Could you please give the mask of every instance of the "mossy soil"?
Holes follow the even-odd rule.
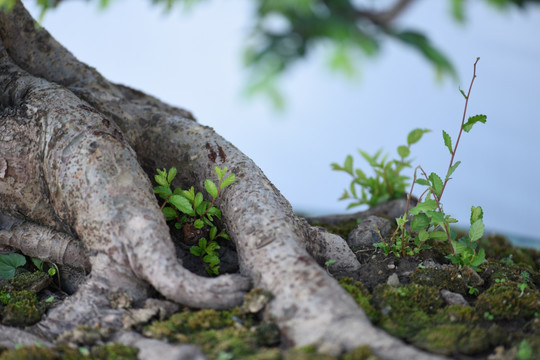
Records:
[[[392,255],[386,256],[375,249],[356,253],[363,267],[356,273],[339,279],[340,283],[355,299],[375,325],[415,346],[430,352],[458,359],[523,360],[540,359],[540,255],[538,251],[514,248],[502,236],[488,236],[480,241],[487,254],[487,261],[476,270],[452,266],[445,257],[448,250],[444,243],[433,244],[432,248],[414,256],[399,258]],[[133,329],[147,336],[161,339],[174,343],[190,343],[198,345],[209,359],[286,359],[377,359],[366,345],[339,357],[318,354],[311,348],[289,348],[276,326],[259,311],[260,293],[254,292],[244,306],[225,311],[184,309],[166,318],[154,319],[134,325]],[[37,272],[33,274],[42,285],[35,287],[28,280],[30,273],[24,272],[12,280],[0,282],[0,321],[6,325],[24,327],[36,323],[51,304],[51,295],[59,293],[52,281],[43,282],[44,274]],[[135,359],[137,350],[116,344],[108,344],[105,330],[80,328],[82,332],[99,332],[100,336],[89,336],[77,343],[67,342],[50,350],[39,345],[15,349],[0,349],[0,359]],[[345,229],[335,225],[330,230],[345,237],[352,227],[346,222]]]

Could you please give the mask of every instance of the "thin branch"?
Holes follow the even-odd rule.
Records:
[[[366,18],[374,24],[381,27],[386,27],[406,10],[415,0],[398,0],[393,6],[386,10],[377,12],[370,10],[357,10],[356,14],[358,18]]]

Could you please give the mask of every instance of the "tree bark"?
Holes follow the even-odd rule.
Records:
[[[333,272],[353,272],[360,268],[356,258],[343,239],[313,227],[293,213],[291,206],[252,161],[210,128],[196,122],[189,112],[165,104],[136,90],[110,83],[93,69],[77,60],[42,28],[38,28],[21,3],[11,11],[0,13],[0,83],[2,90],[0,97],[0,158],[6,168],[0,179],[0,210],[25,222],[0,231],[0,241],[30,254],[65,263],[74,257],[67,249],[88,260],[82,267],[91,267],[90,276],[74,295],[52,311],[38,326],[41,334],[53,341],[57,335],[80,324],[99,325],[120,329],[121,310],[111,308],[107,296],[118,291],[126,292],[139,303],[151,295],[151,286],[170,300],[193,307],[227,308],[239,304],[251,285],[265,289],[275,295],[265,311],[276,321],[287,344],[292,346],[315,345],[320,351],[337,354],[367,343],[382,358],[431,359],[435,358],[406,345],[373,326],[350,296],[321,266],[328,259],[337,260]],[[205,178],[213,178],[215,165],[226,166],[236,174],[236,183],[225,190],[218,203],[238,252],[241,274],[222,275],[215,278],[200,277],[186,270],[176,256],[167,225],[154,196],[147,174],[159,168],[176,166],[179,170],[176,186],[201,186]],[[24,224],[47,228],[56,240],[62,237],[65,250],[53,256],[43,246],[44,240],[33,244],[19,240],[13,233]],[[118,332],[117,340],[136,345],[136,335]]]

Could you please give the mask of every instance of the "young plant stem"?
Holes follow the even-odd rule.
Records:
[[[444,230],[447,236],[449,246],[451,251],[453,255],[455,255],[455,251],[453,247],[451,241],[451,239],[448,222],[444,222],[443,226],[443,230]],[[436,196],[434,189],[430,187],[432,193],[435,200],[437,204],[437,207],[440,213],[444,214],[441,206],[442,190],[440,196]],[[419,167],[422,173],[426,180],[427,181],[429,182],[429,178],[426,173],[420,165]],[[434,229],[435,231],[438,227]]]
[[[476,67],[478,62],[480,58],[478,57],[475,62],[473,68],[473,74],[467,94],[465,97],[465,104],[459,133],[454,148],[452,152],[451,159],[447,172],[448,174],[454,162],[454,158],[461,138],[466,117],[468,104],[471,92],[476,76]],[[441,198],[449,179],[446,175],[441,192]]]

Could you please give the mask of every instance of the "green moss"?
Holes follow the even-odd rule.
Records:
[[[439,310],[436,315],[432,316],[432,321],[437,324],[454,323],[470,323],[476,321],[481,318],[475,313],[474,308],[469,306],[457,305],[450,305],[440,309]]]
[[[14,278],[9,280],[9,285],[15,290],[25,290],[33,292],[38,292],[52,283],[52,278],[47,273],[40,271],[33,272],[22,272],[14,277]]]
[[[200,347],[208,358],[217,358],[222,354],[229,354],[235,359],[259,359],[263,357],[270,359],[280,359],[281,355],[277,349],[269,349],[261,346],[259,338],[256,331],[242,327],[240,328],[231,327],[218,330],[208,330],[199,332],[188,336],[189,343],[195,344]]]
[[[267,347],[278,345],[280,340],[280,332],[274,324],[265,322],[259,324],[255,324],[251,315],[246,315],[238,308],[226,311],[207,310],[187,311],[175,314],[165,321],[155,321],[144,329],[144,335],[151,337],[166,339],[172,342],[195,344],[201,348],[208,358],[258,359],[278,360],[281,356],[279,349]]]
[[[425,269],[416,269],[411,276],[411,282],[423,285],[435,287],[439,289],[444,289],[465,295],[467,294],[470,286],[478,286],[483,282],[470,268],[458,269],[453,266],[438,269],[433,268]]]
[[[476,310],[477,314],[483,314],[488,312],[493,316],[494,320],[509,320],[524,319],[532,317],[538,310],[538,303],[540,300],[538,291],[527,287],[522,294],[518,287],[518,283],[513,281],[507,281],[495,284],[479,296],[476,305]]]
[[[40,320],[45,308],[39,302],[35,293],[27,290],[15,290],[10,292],[0,291],[0,302],[4,305],[0,310],[0,314],[3,324],[14,326],[25,326],[34,324]]]
[[[342,360],[379,360],[380,358],[376,356],[368,345],[363,345],[358,347],[347,353],[341,357],[339,358]]]
[[[429,326],[431,322],[429,314],[433,314],[444,305],[437,288],[414,284],[409,285],[394,287],[387,285],[380,285],[375,288],[373,295],[373,301],[379,308],[382,314],[381,321],[377,324],[393,335],[402,338],[409,338],[422,329]]]
[[[484,329],[479,327],[475,327],[467,329],[464,335],[460,337],[456,345],[457,351],[462,354],[471,355],[479,354],[486,351],[490,348],[490,337],[488,336],[488,332]]]
[[[316,347],[310,346],[306,346],[304,347],[298,347],[287,350],[283,355],[283,360],[338,360],[335,356],[324,354],[317,353]]]
[[[529,269],[529,271],[538,271],[538,266],[536,261],[540,256],[540,251],[531,249],[515,248],[506,237],[499,235],[491,235],[483,238],[479,241],[480,246],[485,249],[487,257],[498,260],[505,259],[509,259],[517,265],[523,266]]]
[[[11,349],[4,352],[0,355],[0,360],[78,360],[82,359],[105,360],[133,360],[137,359],[137,349],[118,344],[107,344],[93,347],[89,352],[83,351],[83,348],[79,349],[71,348],[67,346],[60,346],[53,348],[47,348],[36,346],[23,347],[18,349]]]
[[[434,353],[445,355],[450,355],[456,352],[469,355],[479,354],[489,349],[490,345],[486,330],[479,328],[470,328],[463,324],[442,324],[431,328],[424,329],[414,336],[411,341],[414,345]]]
[[[17,349],[11,349],[4,352],[0,355],[0,360],[75,360],[83,358],[82,354],[77,349],[73,349],[65,346],[61,346],[56,348],[46,348],[38,346],[30,346],[28,347],[24,347]]]
[[[361,282],[356,281],[349,277],[345,277],[341,279],[340,278],[339,282],[343,288],[347,291],[362,308],[368,317],[371,321],[376,323],[380,318],[380,312],[373,307],[370,302],[372,297],[368,290],[365,288]]]
[[[173,315],[167,320],[163,321],[156,321],[144,328],[144,335],[156,338],[166,338],[171,341],[183,341],[185,337],[178,337],[177,334],[188,334],[204,330],[216,329],[220,329],[225,327],[234,325],[231,312],[227,311],[218,311],[211,309],[204,309],[206,310],[180,312]]]
[[[91,350],[92,359],[101,360],[136,360],[138,351],[136,348],[129,347],[121,344],[113,344],[101,345],[93,347]]]

